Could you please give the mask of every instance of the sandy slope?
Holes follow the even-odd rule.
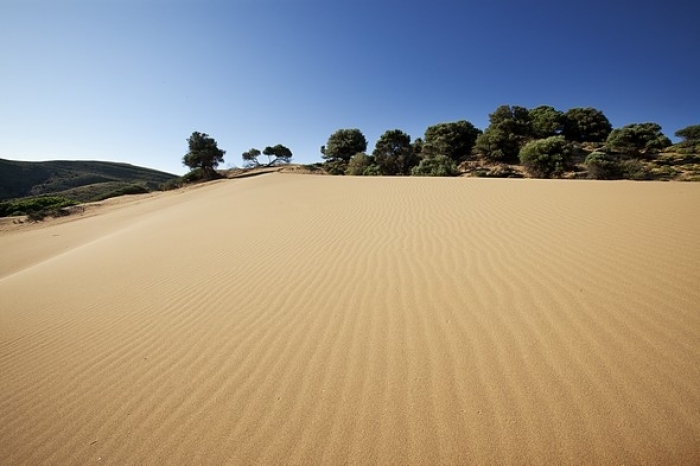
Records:
[[[700,464],[700,184],[514,180],[345,178],[277,174],[223,182],[177,195],[156,196],[83,219],[0,234],[0,463],[9,465],[330,464]]]

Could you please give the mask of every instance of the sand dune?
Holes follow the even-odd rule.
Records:
[[[470,179],[358,178],[275,174],[224,181],[182,193],[169,193],[106,209],[87,218],[0,233],[0,461],[3,465],[398,464],[700,464],[700,184]]]

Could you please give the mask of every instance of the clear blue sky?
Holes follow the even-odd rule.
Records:
[[[318,0],[176,1],[154,0],[0,0],[0,158],[23,160],[84,159],[122,161],[176,173],[186,172],[180,161],[187,150],[186,140],[194,130],[209,133],[227,153],[225,162],[240,165],[242,151],[281,143],[291,148],[298,163],[320,161],[319,147],[339,128],[360,128],[372,146],[384,130],[400,128],[415,138],[423,135],[427,125],[464,118],[483,130],[488,124],[488,114],[501,104],[532,107],[546,103],[562,110],[587,105],[602,110],[616,127],[635,122],[656,121],[670,137],[677,130],[700,121],[700,3],[695,0],[636,1],[628,0],[555,1],[493,0],[471,1]]]

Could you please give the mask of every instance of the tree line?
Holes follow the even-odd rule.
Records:
[[[503,105],[490,114],[488,127],[482,131],[466,120],[436,124],[427,128],[423,137],[412,141],[409,135],[398,129],[388,130],[380,136],[371,154],[367,154],[367,140],[359,129],[341,129],[333,133],[321,150],[327,171],[332,174],[361,175],[383,175],[448,176],[460,174],[460,166],[471,161],[506,167],[520,164],[530,176],[542,178],[556,177],[573,168],[574,162],[583,158],[591,177],[605,179],[623,177],[621,172],[628,161],[653,158],[656,154],[672,145],[657,123],[635,123],[614,129],[602,111],[591,107],[570,109],[564,113],[550,106],[540,106],[530,109],[524,107]],[[679,145],[694,149],[700,142],[700,124],[678,130],[675,135],[683,140]],[[503,177],[515,174],[506,168],[500,172]]]
[[[186,181],[211,180],[219,177],[216,169],[224,160],[225,151],[220,149],[216,140],[207,134],[195,131],[187,140],[189,149],[188,153],[183,157],[183,164],[192,170],[184,177]],[[242,154],[245,166],[251,168],[265,166],[269,167],[281,164],[287,164],[291,162],[293,154],[289,148],[281,144],[273,146],[267,146],[262,152],[258,149],[252,148]],[[257,159],[262,155],[268,156],[268,161],[265,165]]]
[[[434,176],[455,176],[465,164],[476,162],[500,167],[497,176],[517,175],[508,167],[519,164],[531,177],[548,178],[557,177],[574,168],[575,163],[583,161],[591,178],[618,179],[640,159],[650,160],[672,144],[659,125],[653,122],[635,123],[615,129],[602,111],[591,107],[569,109],[565,112],[544,105],[529,109],[521,106],[502,105],[489,115],[489,125],[482,131],[466,120],[436,124],[428,127],[423,136],[414,140],[400,129],[387,130],[379,137],[371,154],[367,153],[368,142],[363,133],[358,128],[340,129],[334,132],[320,149],[326,171],[333,175]],[[191,169],[190,179],[211,179],[217,176],[216,169],[226,152],[219,149],[215,140],[205,133],[194,132],[188,140],[189,150],[182,162]],[[246,167],[272,166],[290,163],[293,157],[292,150],[279,144],[263,149],[252,148],[241,155]],[[677,130],[675,135],[683,140],[675,147],[697,153],[700,145],[700,124]],[[262,154],[268,157],[267,163],[261,163],[258,159]]]

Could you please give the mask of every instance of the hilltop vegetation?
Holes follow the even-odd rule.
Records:
[[[49,195],[62,197],[79,202],[95,201],[121,194],[154,190],[164,183],[177,178],[175,175],[122,163],[93,161],[65,161],[31,162],[15,161],[0,159],[0,200],[45,196]]]
[[[700,124],[678,130],[675,135],[683,140],[674,146],[658,124],[651,122],[634,123],[615,129],[602,111],[594,108],[573,108],[564,112],[545,105],[530,109],[524,107],[503,105],[489,115],[489,126],[482,131],[466,120],[441,123],[428,127],[423,137],[412,141],[410,136],[399,129],[388,130],[380,136],[371,155],[367,153],[367,139],[358,128],[341,129],[331,134],[326,144],[321,147],[325,172],[336,175],[383,175],[452,176],[461,175],[489,177],[583,178],[614,179],[700,180]]]

